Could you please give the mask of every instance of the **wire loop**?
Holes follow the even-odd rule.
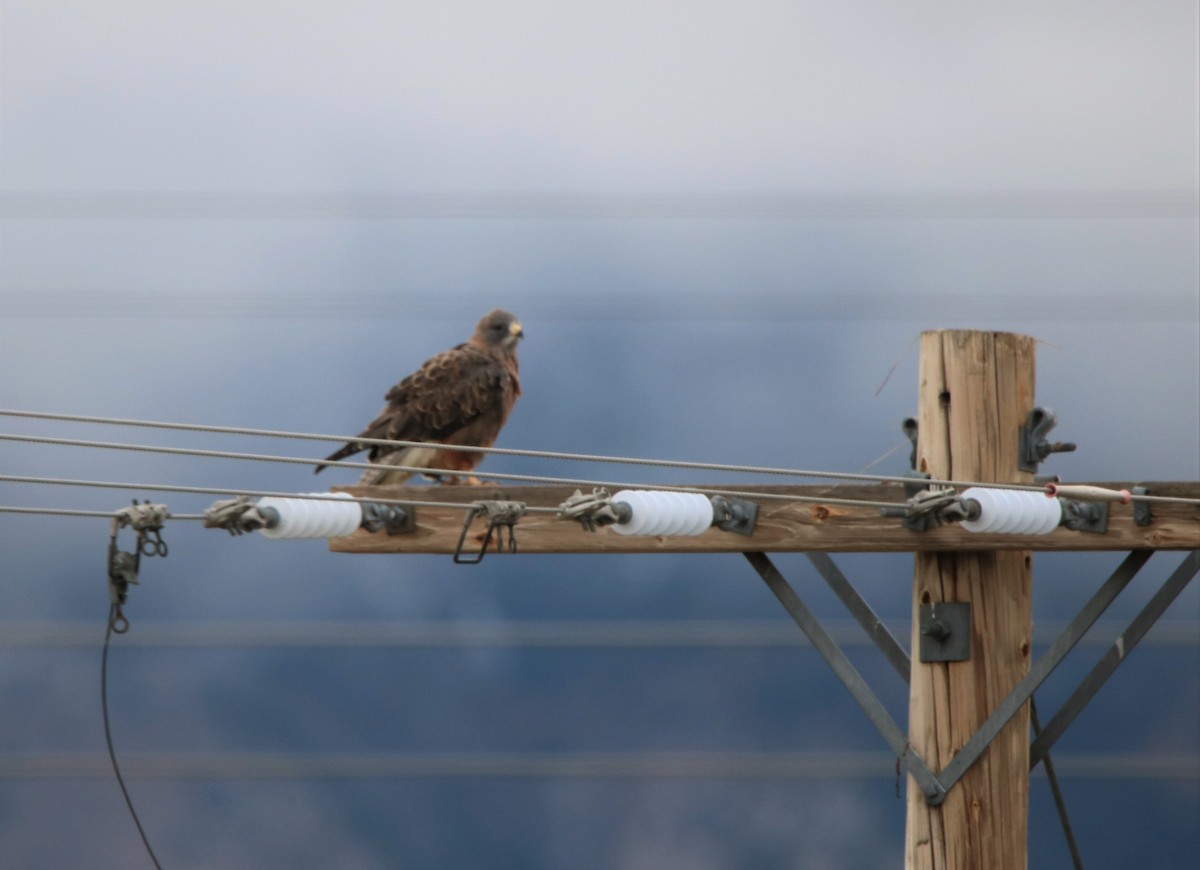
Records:
[[[509,540],[507,549],[508,553],[516,553],[515,525],[524,515],[526,507],[522,502],[496,500],[486,500],[472,503],[466,514],[453,559],[456,564],[477,564],[482,561],[494,535],[496,539],[496,550],[504,553],[503,532],[504,528],[508,529]],[[489,522],[479,552],[471,556],[463,556],[463,549],[468,531],[475,518],[485,514]]]

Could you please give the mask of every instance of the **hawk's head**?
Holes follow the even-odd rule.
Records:
[[[523,337],[523,329],[516,317],[507,311],[496,309],[480,320],[472,337],[472,341],[488,348],[500,348],[512,351]]]

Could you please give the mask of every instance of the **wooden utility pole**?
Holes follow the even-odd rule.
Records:
[[[1029,669],[1032,623],[1030,551],[917,552],[915,555],[909,730],[910,745],[938,774]],[[1031,483],[1031,475],[1018,469],[1018,432],[1034,406],[1034,339],[1014,334],[971,331],[936,331],[923,333],[920,344],[917,467],[936,478],[1008,483]],[[1029,717],[1026,703],[938,806],[930,806],[912,777],[907,790],[906,870],[1020,870],[1027,865]],[[916,652],[920,647],[919,613],[922,603],[969,602],[971,606],[970,659],[965,661],[922,663]]]

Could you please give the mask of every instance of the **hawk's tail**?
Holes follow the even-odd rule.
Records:
[[[335,462],[357,453],[364,449],[364,446],[351,441],[325,458],[325,462]],[[314,467],[314,474],[320,472],[323,468],[328,467],[324,464]]]

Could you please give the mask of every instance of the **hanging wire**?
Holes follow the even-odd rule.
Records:
[[[1043,756],[1043,766],[1051,789],[1052,795],[1075,870],[1084,870],[1081,856],[1068,815],[1066,805],[1052,760],[1049,751]],[[1034,697],[1030,697],[1030,719],[1035,737],[1040,734],[1042,729]]]
[[[102,648],[100,680],[103,725],[105,738],[110,762],[121,791],[147,853],[156,868],[163,870],[151,846],[126,785],[119,766],[112,737],[109,713],[107,678],[109,651],[113,633],[120,630],[116,627],[121,619],[119,605],[111,604]]]

